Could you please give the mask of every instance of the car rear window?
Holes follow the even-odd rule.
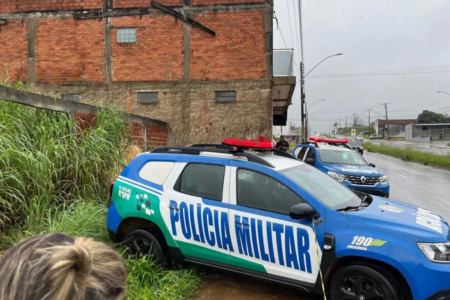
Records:
[[[143,166],[139,172],[139,176],[143,179],[152,183],[159,185],[163,185],[172,170],[174,166],[174,162],[152,161],[147,163]]]

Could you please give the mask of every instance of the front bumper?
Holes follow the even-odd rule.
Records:
[[[437,300],[450,300],[450,264],[433,263],[425,258],[422,263],[408,272],[403,274],[404,275],[410,286],[414,299]]]
[[[354,185],[350,183],[347,181],[343,181],[343,184],[351,189],[361,192],[373,195],[384,197],[389,197],[390,185],[388,184],[383,184],[379,183],[375,185],[371,186],[367,185]]]

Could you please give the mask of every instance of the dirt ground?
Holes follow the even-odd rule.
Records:
[[[289,300],[321,300],[323,297],[301,291],[280,285],[265,282],[257,280],[244,276],[215,271],[205,275],[202,283],[198,288],[194,295],[189,298],[191,300],[207,300],[211,299],[218,300],[272,300],[276,299]]]

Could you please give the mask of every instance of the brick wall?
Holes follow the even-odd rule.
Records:
[[[27,21],[7,21],[9,22],[5,25],[0,26],[0,82],[7,81],[12,82],[21,80],[26,82],[28,78],[28,26]]]
[[[167,129],[168,128],[159,126],[153,125],[147,125],[147,141],[148,147],[152,148],[158,146],[167,146],[167,140],[168,138],[167,133]]]
[[[192,0],[191,6],[192,5],[209,5],[228,4],[242,4],[261,3],[265,3],[265,0]]]
[[[103,4],[103,0],[0,0],[0,12],[3,13],[28,12],[29,11],[45,11],[68,10],[96,9],[102,8]]]
[[[182,79],[183,73],[183,22],[179,20],[177,24],[173,17],[165,15],[154,16],[132,17],[117,18],[112,20],[113,24],[113,28],[111,33],[113,81],[174,81]],[[117,27],[137,27],[136,31],[137,39],[136,44],[121,44],[117,43]]]
[[[85,20],[79,21],[71,19],[63,20],[47,20],[37,20],[36,53],[36,78],[38,82],[52,82],[56,83],[71,82],[101,82],[105,80],[104,69],[104,60],[103,56],[104,50],[103,22],[96,20]]]
[[[226,12],[228,13],[206,14],[198,15],[194,17],[195,20],[216,32],[216,36],[214,37],[197,28],[192,28],[191,43],[191,63],[190,67],[191,75],[191,80],[217,80],[242,79],[265,78],[266,72],[264,18],[264,12]]]
[[[113,4],[114,8],[123,8],[142,7],[150,7],[151,5],[151,1],[153,0],[114,0]],[[183,0],[158,0],[156,1],[160,3],[167,6],[183,6]]]
[[[75,120],[78,125],[82,131],[83,131],[90,128],[91,127],[95,124],[95,120],[96,116],[95,114],[91,114],[76,112],[75,115]]]

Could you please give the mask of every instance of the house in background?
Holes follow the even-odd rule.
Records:
[[[444,141],[450,141],[450,123],[434,123],[432,124],[410,124],[406,126],[406,135],[405,140],[408,140],[421,142]]]
[[[409,124],[417,124],[419,120],[415,119],[394,119],[386,121],[385,119],[377,119],[374,123],[374,131],[376,136],[378,136],[387,137],[386,132],[388,128],[389,132],[389,137],[405,137],[405,126]]]

